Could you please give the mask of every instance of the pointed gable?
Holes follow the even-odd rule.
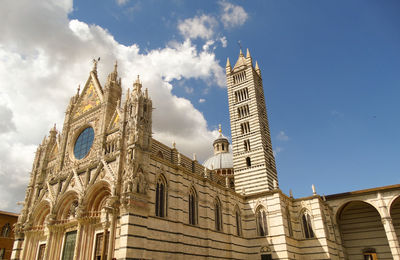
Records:
[[[117,107],[112,117],[112,120],[110,122],[110,126],[109,124],[108,131],[110,132],[114,130],[115,129],[117,129],[120,121],[120,112],[118,108]]]
[[[79,98],[75,109],[74,116],[75,117],[77,117],[95,108],[100,105],[102,98],[101,88],[96,77],[92,71],[91,75],[88,80],[83,91]]]
[[[246,65],[246,60],[242,52],[242,50],[240,50],[240,53],[237,61],[233,69],[235,71],[239,70],[245,67]]]
[[[54,147],[53,147],[50,155],[49,160],[52,160],[56,158],[58,154],[58,146],[57,142],[55,142]]]

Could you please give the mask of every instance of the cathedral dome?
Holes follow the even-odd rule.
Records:
[[[219,153],[214,155],[206,160],[203,164],[203,166],[209,169],[215,170],[220,169],[229,169],[233,168],[233,157],[232,153],[226,152],[224,153]]]
[[[206,168],[213,170],[226,169],[232,169],[233,167],[233,157],[232,153],[229,152],[229,143],[228,139],[224,136],[222,135],[222,131],[220,126],[219,128],[219,135],[217,139],[213,142],[214,151],[214,155],[205,160],[203,164]]]

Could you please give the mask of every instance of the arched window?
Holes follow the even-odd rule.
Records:
[[[160,176],[157,181],[156,186],[156,194],[155,211],[155,215],[161,217],[163,217],[167,216],[167,194],[166,183],[165,179],[161,176]]]
[[[256,218],[257,232],[258,236],[264,236],[268,235],[268,231],[267,216],[265,208],[261,206],[261,207],[258,208],[256,212]]]
[[[197,222],[198,208],[198,204],[197,195],[194,189],[192,188],[191,187],[189,194],[189,224],[193,225],[197,225],[198,221]]]
[[[158,151],[157,156],[162,159],[164,159],[163,153],[160,151]]]
[[[242,229],[241,216],[240,211],[238,207],[237,206],[235,211],[236,227],[236,232],[238,236],[242,236]]]
[[[315,236],[312,226],[312,222],[310,214],[306,211],[302,214],[302,225],[304,233],[304,237],[307,238],[314,238]]]
[[[10,224],[8,223],[6,223],[2,228],[1,232],[1,236],[4,237],[9,237],[11,228],[10,229]]]
[[[214,219],[215,223],[215,229],[219,231],[222,231],[222,226],[223,228],[222,221],[222,212],[220,200],[217,198],[214,203],[214,211],[215,215]]]
[[[251,161],[250,157],[246,157],[246,163],[247,167],[251,167]]]
[[[293,232],[291,218],[289,207],[290,206],[287,206],[286,211],[287,226],[289,235],[290,236],[292,237],[293,236]]]

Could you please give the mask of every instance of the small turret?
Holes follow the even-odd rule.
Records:
[[[142,91],[141,90],[142,85],[139,78],[139,75],[137,75],[137,78],[134,84],[133,85],[133,90],[138,93]]]

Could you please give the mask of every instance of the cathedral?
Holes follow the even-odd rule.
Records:
[[[248,51],[245,56],[241,50],[234,67],[227,59],[226,74],[232,144],[221,133],[212,144],[215,153],[202,163],[179,152],[174,143],[171,148],[152,137],[152,96],[138,78],[122,100],[122,88],[116,65],[103,86],[98,79],[96,61],[82,90],[72,96],[66,111],[62,129],[51,128],[49,134],[37,148],[22,211],[14,228],[15,238],[11,259],[38,260],[44,259],[79,260],[148,259],[337,259],[363,260],[400,259],[400,184],[325,196],[318,195],[314,187],[312,196],[297,198],[280,191],[271,141],[261,70]]]

